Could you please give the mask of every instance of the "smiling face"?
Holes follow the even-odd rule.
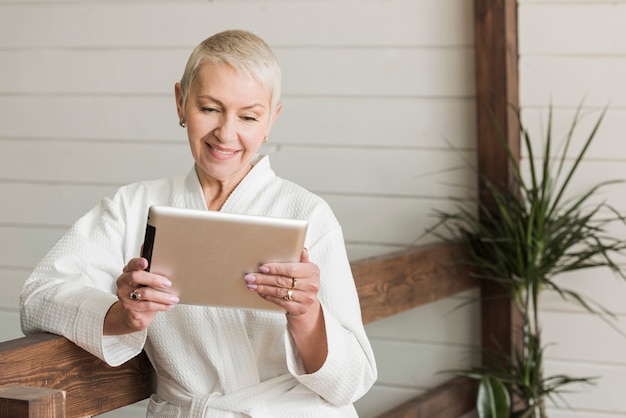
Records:
[[[227,64],[205,63],[201,67],[191,86],[187,100],[184,105],[179,82],[176,84],[175,91],[179,118],[186,122],[189,142],[196,167],[203,188],[216,186],[228,189],[228,194],[241,181],[251,167],[251,161],[267,136],[281,109],[280,103],[275,109],[271,109],[271,91],[253,77],[236,71],[233,67]]]

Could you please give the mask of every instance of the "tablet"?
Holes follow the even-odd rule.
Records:
[[[148,271],[167,277],[173,283],[169,291],[177,295],[183,304],[204,305],[250,309],[284,310],[278,306],[264,300],[257,294],[248,289],[243,278],[245,274],[258,271],[258,267],[267,262],[296,262],[300,260],[307,228],[307,221],[177,208],[162,206],[150,206],[142,255],[149,263]]]

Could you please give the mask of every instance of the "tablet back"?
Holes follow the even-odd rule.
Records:
[[[307,221],[225,213],[219,212],[176,208],[161,206],[152,206],[149,210],[144,246],[142,256],[149,260],[149,271],[169,278],[173,284],[170,291],[180,297],[180,303],[254,309],[283,310],[277,306],[268,302],[247,288],[243,276],[250,272],[257,272],[260,265],[267,262],[296,262],[300,260],[307,228]]]

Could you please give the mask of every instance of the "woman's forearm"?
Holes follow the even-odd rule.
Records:
[[[326,332],[323,311],[318,300],[316,309],[311,309],[306,313],[299,315],[287,315],[289,329],[295,343],[300,353],[306,373],[310,374],[319,370],[323,365],[326,360],[328,353],[327,337]]]

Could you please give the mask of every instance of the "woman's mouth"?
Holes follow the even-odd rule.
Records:
[[[212,153],[218,156],[226,157],[231,156],[235,154],[240,151],[236,150],[222,149],[210,144],[207,144]]]

